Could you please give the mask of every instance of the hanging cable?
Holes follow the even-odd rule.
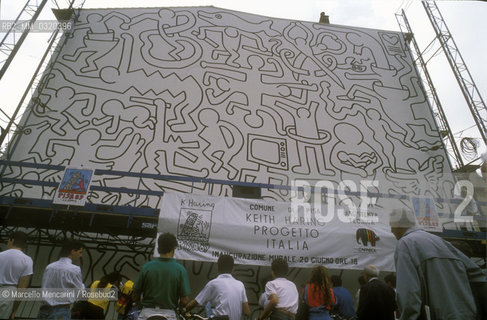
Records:
[[[465,137],[460,140],[460,146],[461,150],[467,159],[471,160],[477,158],[478,154],[479,141],[477,139],[469,137]]]

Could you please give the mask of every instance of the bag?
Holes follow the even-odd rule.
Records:
[[[307,300],[307,284],[304,289],[304,296],[303,298],[299,300],[298,309],[295,318],[295,320],[308,320],[309,316],[309,308],[306,302]]]
[[[133,285],[134,285],[133,281],[129,280],[127,281],[126,281],[121,291],[117,301],[115,304],[115,310],[122,315],[126,315],[127,310],[128,312],[132,304],[132,299],[131,295],[133,290]]]

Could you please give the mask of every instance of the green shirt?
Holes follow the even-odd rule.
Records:
[[[173,258],[168,258],[160,257],[144,264],[138,275],[134,285],[134,292],[141,294],[142,302],[142,307],[159,307],[163,309],[174,309],[178,304],[178,299],[189,295],[190,291],[189,283],[186,269]]]

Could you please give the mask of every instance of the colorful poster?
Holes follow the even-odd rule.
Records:
[[[415,197],[411,199],[418,226],[426,231],[437,232],[442,232],[442,226],[440,225],[438,213],[436,211],[435,206],[435,202],[430,198],[425,198]]]
[[[84,168],[69,167],[65,169],[63,178],[56,191],[53,201],[53,203],[58,204],[81,206],[85,204],[91,181],[93,174],[93,170]]]
[[[229,254],[233,256],[237,264],[268,266],[275,257],[281,257],[287,260],[291,267],[311,267],[317,264],[322,264],[328,268],[361,270],[368,264],[375,264],[381,270],[394,271],[393,253],[396,241],[390,230],[387,218],[378,211],[376,222],[366,222],[359,219],[344,221],[345,211],[343,215],[327,213],[325,206],[319,209],[311,208],[312,213],[307,220],[300,211],[296,219],[292,216],[293,206],[291,202],[283,202],[207,196],[179,193],[166,193],[163,198],[158,229],[159,233],[171,232],[177,236],[179,245],[175,255],[176,259],[216,262],[220,254]]]

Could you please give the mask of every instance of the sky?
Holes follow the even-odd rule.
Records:
[[[143,1],[125,0],[85,0],[84,8],[158,7],[205,6],[212,5],[216,7],[261,15],[270,17],[314,22],[318,22],[322,11],[330,17],[330,24],[397,31],[401,31],[395,14],[404,10],[422,51],[432,42],[433,47],[423,55],[429,60],[428,67],[450,126],[456,137],[471,137],[480,139],[480,135],[474,126],[474,121],[452,72],[441,50],[433,57],[440,44],[435,39],[434,31],[423,7],[419,0],[303,0],[299,1],[281,0],[147,0]],[[454,1],[444,0],[436,2],[454,40],[483,99],[487,103],[487,64],[485,60],[487,49],[487,1]],[[39,62],[47,47],[50,33],[30,33],[4,76],[0,81],[0,109],[8,115],[12,115],[26,89]],[[27,0],[0,0],[0,20],[14,20]],[[55,7],[55,0],[49,0],[39,18],[41,20],[55,20],[50,9]],[[0,111],[0,125],[4,128],[6,117]],[[59,7],[65,7],[69,0],[57,0]],[[478,140],[480,144],[480,153],[487,151],[482,141]]]

